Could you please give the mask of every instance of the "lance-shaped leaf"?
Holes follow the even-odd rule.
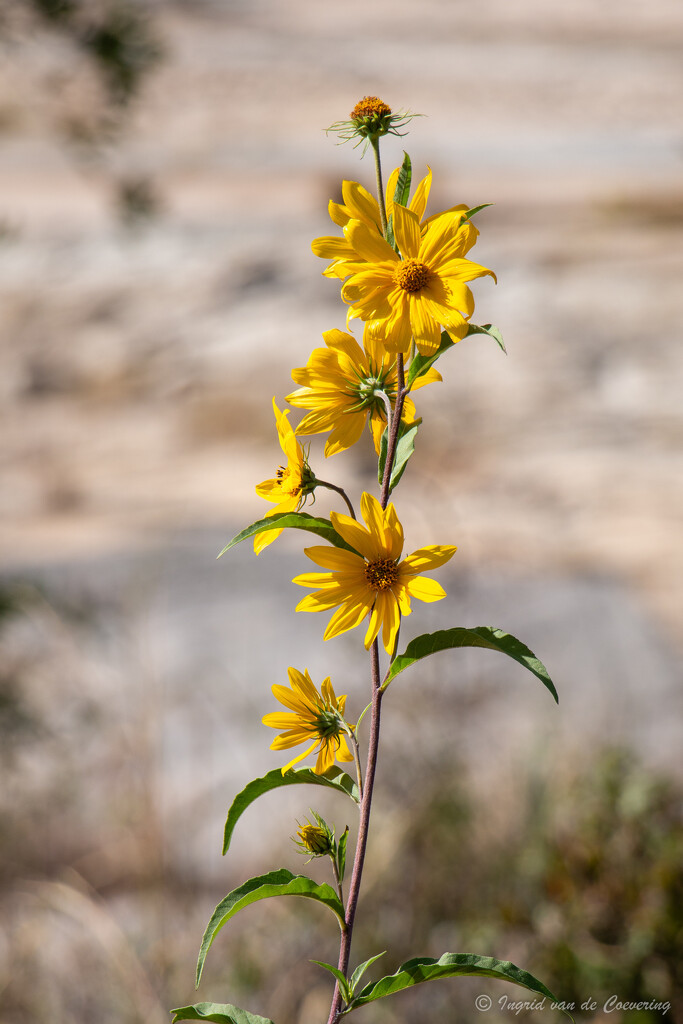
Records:
[[[407,376],[407,386],[410,387],[417,378],[422,375],[436,362],[438,358],[451,348],[454,347],[454,343],[446,331],[442,331],[440,346],[436,352],[429,356],[416,355],[411,362]],[[484,334],[492,337],[506,354],[506,350],[500,330],[490,324],[482,325],[468,324],[468,330],[465,337],[480,334]]]
[[[250,782],[235,798],[228,812],[224,833],[223,854],[227,853],[236,823],[247,807],[263,794],[284,786],[303,784],[311,784],[335,789],[347,795],[358,804],[359,798],[357,785],[350,776],[335,764],[324,774],[317,774],[310,768],[289,769],[284,775],[280,769],[272,770],[265,775]]]
[[[414,445],[417,432],[422,420],[418,419],[410,424],[400,423],[394,463],[392,468],[389,492],[398,484],[409,460],[414,452]],[[382,485],[388,451],[388,427],[383,433],[380,444],[380,452],[378,464],[378,482]]]
[[[255,1014],[250,1013],[231,1004],[219,1004],[207,1002],[201,1002],[193,1005],[175,1009],[170,1012],[174,1014],[172,1024],[186,1020],[215,1022],[215,1024],[273,1024],[272,1020]]]
[[[513,983],[548,999],[552,1003],[558,1003],[550,991],[534,976],[507,961],[500,961],[493,958],[467,954],[452,954],[446,953],[439,960],[423,957],[414,958],[401,965],[395,974],[383,978],[366,986],[354,997],[349,1009],[353,1009],[423,982],[444,978],[463,976],[474,976],[489,977]]]
[[[330,521],[321,517],[316,517],[298,511],[290,513],[278,513],[253,523],[230,540],[217,557],[221,556],[237,544],[262,532],[274,529],[294,528],[314,533],[338,547],[355,551],[334,529]]]
[[[342,996],[345,1003],[351,1003],[353,992],[346,977],[339,968],[326,962],[314,959],[310,962],[322,967],[333,975],[337,981]]]
[[[458,627],[420,635],[408,643],[405,651],[393,660],[383,685],[385,689],[396,676],[417,661],[440,651],[464,647],[478,647],[496,651],[505,654],[525,667],[540,679],[558,703],[559,701],[556,689],[544,665],[529,648],[513,636],[493,627],[481,626],[470,628]]]
[[[480,211],[493,205],[494,204],[489,203],[485,203],[487,204],[482,204],[474,208],[469,209],[464,215],[466,219],[471,219]]]
[[[279,869],[264,875],[252,878],[230,893],[217,905],[204,934],[197,963],[196,982],[199,985],[206,956],[217,934],[224,925],[242,909],[256,902],[270,897],[290,895],[311,899],[329,908],[335,915],[342,926],[344,925],[344,910],[335,891],[328,884],[318,884],[305,875],[294,875],[286,869]]]
[[[496,327],[491,324],[486,324],[479,326],[470,324],[466,337],[477,334],[484,334],[494,339],[504,353],[507,354],[507,352],[502,335],[501,331]]]
[[[412,173],[411,161],[409,155],[404,150],[404,159],[400,168],[393,196],[393,202],[403,206],[407,206],[409,198]],[[393,248],[397,249],[395,238],[393,220],[393,215],[390,215],[387,226],[387,241]]]
[[[339,881],[340,883],[344,882],[346,863],[346,855],[349,829],[347,825],[345,829],[340,837],[337,844],[337,868],[339,876]]]

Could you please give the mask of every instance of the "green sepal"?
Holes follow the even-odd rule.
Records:
[[[478,206],[467,211],[464,216],[466,219],[470,219],[476,215],[480,211],[495,204],[487,203]]]
[[[359,965],[352,974],[350,985],[352,992],[354,992],[367,969],[376,961],[386,954],[386,950],[368,959]]]
[[[393,198],[393,202],[406,207],[409,199],[412,172],[411,161],[409,155],[404,150],[404,158],[398,176]],[[387,242],[397,251],[393,222],[393,213],[388,219],[386,237]]]
[[[465,647],[479,647],[504,653],[536,675],[559,703],[558,694],[545,666],[527,646],[513,636],[493,627],[481,626],[470,628],[457,627],[419,636],[409,642],[404,652],[392,661],[386,678],[383,684],[384,689],[401,672],[423,658],[443,650]]]
[[[220,1004],[204,1002],[193,1005],[175,1009],[169,1012],[174,1013],[172,1024],[180,1021],[189,1020],[217,1022],[215,1024],[273,1024],[272,1020],[243,1010],[231,1004]]]
[[[414,958],[401,965],[395,974],[383,977],[379,981],[369,984],[356,995],[347,1009],[350,1010],[426,981],[459,976],[472,976],[489,977],[504,981],[511,982],[547,998],[554,1003],[558,1002],[551,992],[534,976],[507,961],[500,961],[493,958],[467,954],[453,954],[445,953],[439,960],[423,957]],[[573,1020],[567,1010],[563,1011]]]
[[[330,521],[324,518],[312,516],[306,513],[298,512],[278,513],[253,523],[239,533],[228,542],[217,557],[219,558],[230,549],[239,543],[262,532],[275,529],[294,528],[314,533],[336,546],[357,553],[334,529]]]
[[[400,480],[410,458],[414,453],[414,445],[417,432],[423,419],[419,418],[409,425],[403,422],[400,424],[395,456],[390,479],[389,493],[393,490]],[[382,485],[388,450],[388,428],[384,429],[380,444],[380,452],[378,464],[378,482]]]
[[[311,899],[327,907],[333,912],[341,926],[345,926],[344,910],[335,891],[327,883],[319,884],[306,876],[293,874],[288,870],[283,868],[250,879],[241,886],[229,893],[217,906],[204,933],[197,962],[196,981],[197,987],[200,981],[206,956],[217,934],[226,923],[241,910],[257,901],[276,896],[292,895]]]
[[[345,829],[340,837],[337,844],[337,868],[340,883],[343,882],[345,874],[346,858],[346,853],[349,829],[347,825]]]
[[[345,1003],[347,1004],[351,1002],[353,993],[351,988],[347,979],[340,969],[326,962],[313,959],[311,962],[316,964],[329,971],[334,976],[337,981]]]
[[[312,784],[335,789],[349,796],[358,805],[360,801],[357,785],[351,777],[335,764],[329,768],[325,774],[318,775],[310,768],[289,769],[284,775],[280,769],[274,769],[264,776],[251,781],[234,799],[227,816],[224,832],[223,855],[228,850],[236,823],[246,808],[260,796],[267,792],[285,786],[299,784]]]

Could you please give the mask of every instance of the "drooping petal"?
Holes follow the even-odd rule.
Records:
[[[395,595],[390,589],[382,595],[384,597],[383,624],[382,640],[386,651],[391,654],[395,643],[396,635],[400,626],[401,617],[398,603]]]
[[[337,425],[328,438],[325,448],[325,456],[328,457],[350,448],[360,439],[366,422],[366,413],[350,413],[342,414],[337,421]]]
[[[359,625],[367,615],[373,603],[374,595],[366,589],[366,593],[353,604],[341,606],[330,619],[324,634],[325,640],[335,637]]]
[[[428,307],[419,293],[410,295],[410,323],[415,342],[421,355],[426,356],[433,355],[438,349],[441,342],[441,331],[439,325],[430,314]]]

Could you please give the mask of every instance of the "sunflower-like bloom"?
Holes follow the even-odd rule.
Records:
[[[356,551],[320,546],[304,549],[309,559],[331,572],[302,574],[292,581],[306,587],[321,588],[303,599],[297,606],[296,611],[318,612],[337,607],[325,630],[324,639],[329,639],[357,626],[369,615],[369,624],[363,641],[368,649],[382,628],[383,646],[390,654],[393,650],[401,619],[411,613],[410,597],[427,602],[439,600],[446,596],[443,589],[436,581],[418,574],[423,570],[432,570],[448,562],[457,549],[453,546],[431,546],[420,548],[399,562],[403,546],[403,530],[392,503],[384,511],[377,499],[367,493],[362,493],[361,510],[367,529],[350,517],[332,512],[330,516],[334,528]]]
[[[307,365],[292,371],[292,380],[303,386],[288,396],[286,400],[294,406],[311,410],[296,428],[297,436],[332,431],[326,443],[325,456],[329,456],[349,448],[359,439],[368,420],[376,452],[380,453],[380,442],[387,420],[385,402],[376,392],[383,391],[394,408],[397,388],[396,356],[387,352],[366,335],[363,350],[350,334],[335,329],[322,333],[327,348],[316,348],[310,356]],[[426,373],[415,380],[413,389],[443,378],[431,367]],[[407,397],[403,407],[403,422],[414,423],[416,412],[414,403]]]
[[[421,355],[430,356],[438,350],[443,326],[455,343],[467,332],[467,320],[474,312],[474,300],[466,282],[487,275],[495,276],[492,271],[465,258],[476,237],[462,212],[445,213],[431,218],[423,235],[417,215],[399,204],[393,204],[394,232],[402,257],[380,236],[361,221],[351,219],[345,229],[345,234],[354,250],[362,256],[364,264],[348,264],[352,273],[342,288],[342,298],[351,305],[349,317],[369,321],[372,336],[389,351],[408,353],[413,338]]]
[[[288,673],[291,689],[277,684],[272,687],[273,693],[279,702],[291,709],[291,713],[272,713],[265,716],[262,720],[265,725],[284,731],[272,741],[271,750],[287,749],[314,740],[307,748],[282,768],[282,774],[318,747],[318,754],[314,772],[321,775],[334,764],[335,758],[341,762],[353,761],[353,757],[348,746],[345,734],[347,726],[343,717],[346,699],[346,694],[337,698],[329,677],[323,681],[320,692],[315,688],[307,669],[303,674],[290,666]]]
[[[376,199],[359,183],[343,180],[342,185],[343,204],[329,202],[328,209],[331,220],[344,230],[352,219],[363,223],[372,231],[383,238],[379,205]],[[353,272],[354,264],[364,262],[363,258],[356,250],[347,237],[323,236],[312,241],[312,251],[319,256],[333,261],[323,272],[323,276],[344,278]],[[408,207],[421,221],[424,215],[431,187],[432,173],[428,167],[428,174],[418,183]],[[385,192],[385,200],[387,221],[392,217],[394,206],[393,199],[400,170],[397,166],[392,172],[388,180]],[[467,206],[461,206],[454,209],[466,212]],[[478,233],[472,225],[475,240]]]
[[[314,477],[301,446],[296,439],[295,433],[288,420],[289,410],[285,409],[281,411],[273,398],[273,407],[281,449],[287,457],[287,464],[278,468],[276,477],[262,482],[256,486],[256,493],[265,500],[276,503],[276,507],[266,512],[266,518],[278,513],[298,511],[306,501],[308,494],[314,490]],[[254,536],[254,550],[257,555],[281,534],[283,530],[268,530]]]

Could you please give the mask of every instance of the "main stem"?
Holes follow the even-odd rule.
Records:
[[[371,808],[379,745],[382,695],[378,641],[376,637],[371,647],[372,691],[370,734],[366,771],[360,809],[360,820],[353,868],[345,914],[346,927],[341,936],[338,968],[347,978],[353,930],[368,839]],[[397,357],[397,397],[388,444],[387,456],[380,500],[383,509],[388,503],[391,474],[395,457],[402,409],[406,394],[404,375],[403,355]],[[341,1009],[342,995],[336,984],[327,1024],[335,1024]]]
[[[371,650],[372,695],[370,733],[366,771],[361,800],[359,828],[352,874],[345,913],[345,928],[342,932],[338,968],[348,978],[348,973],[352,936],[361,883],[368,838],[372,798],[378,757],[382,695],[378,638],[374,639]],[[397,355],[397,391],[393,417],[391,417],[385,466],[380,497],[381,506],[385,510],[389,499],[391,477],[396,454],[403,407],[408,390],[405,385],[404,361],[402,353]],[[371,139],[375,161],[378,201],[383,232],[386,238],[387,223],[379,148],[379,139]],[[327,1024],[336,1024],[341,1008],[342,993],[336,984]]]
[[[379,743],[382,691],[381,686],[378,642],[376,638],[371,648],[372,670],[372,699],[370,733],[367,763],[360,810],[360,820],[352,875],[349,889],[345,915],[346,929],[342,932],[338,968],[347,977],[348,972],[352,935],[360,888],[368,836],[371,806]],[[328,1020],[328,1024],[335,1024],[341,1007],[342,995],[336,984]]]

